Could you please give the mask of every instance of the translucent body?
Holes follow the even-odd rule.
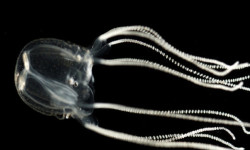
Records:
[[[62,117],[70,116],[81,119],[91,114],[92,110],[90,107],[86,108],[87,104],[92,104],[94,100],[91,85],[93,80],[92,71],[92,57],[87,49],[71,44],[65,42],[65,41],[54,39],[40,39],[31,42],[24,47],[18,58],[15,73],[15,81],[18,92],[24,102],[37,111],[47,115],[52,115]]]
[[[201,73],[197,70],[190,68],[170,57],[166,53],[171,53],[193,65],[216,76],[225,76],[235,70],[239,70],[250,67],[250,63],[244,63],[240,64],[237,60],[233,65],[229,65],[217,60],[203,57],[196,56],[182,52],[167,43],[160,35],[150,28],[141,26],[127,26],[113,29],[99,36],[94,43],[91,50],[86,49],[77,45],[68,43],[64,41],[56,39],[41,39],[33,41],[26,45],[21,52],[18,58],[15,70],[15,82],[18,93],[25,103],[37,111],[46,115],[52,115],[62,119],[72,117],[81,121],[84,127],[95,132],[108,137],[138,144],[155,147],[172,148],[194,148],[199,149],[222,150],[233,149],[242,150],[243,148],[237,147],[226,141],[218,137],[205,132],[209,132],[221,130],[225,131],[235,140],[234,134],[228,129],[224,127],[210,127],[197,129],[186,133],[171,134],[147,136],[145,137],[124,133],[102,128],[89,122],[90,117],[94,109],[108,109],[140,115],[146,115],[159,117],[174,118],[224,125],[240,126],[245,134],[250,134],[246,128],[250,128],[250,123],[243,122],[235,116],[228,113],[210,110],[179,110],[163,111],[139,108],[107,103],[94,103],[94,96],[92,68],[94,64],[98,64],[110,66],[128,66],[145,67],[164,72],[191,82],[202,87],[218,89],[229,91],[241,90],[250,91],[249,87],[243,86],[243,81],[250,79],[250,75],[231,79],[223,79],[214,77]],[[124,43],[131,43],[140,45],[150,49],[156,52],[175,65],[178,70],[147,60],[132,58],[103,59],[99,56],[107,51],[111,46]],[[225,145],[225,147],[205,143],[178,141],[191,137],[206,138]],[[128,36],[144,38],[154,43],[158,48],[140,40],[124,38],[108,41],[114,37],[120,37],[122,36]]]

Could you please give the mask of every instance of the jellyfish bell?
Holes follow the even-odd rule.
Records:
[[[90,52],[85,48],[56,39],[40,39],[31,42],[26,45],[21,52],[18,58],[15,70],[15,84],[19,95],[26,104],[37,111],[46,115],[59,116],[63,119],[70,116],[74,118],[82,119],[90,116],[93,110],[90,106],[94,101],[93,86],[92,88],[93,80],[92,71],[93,61]]]

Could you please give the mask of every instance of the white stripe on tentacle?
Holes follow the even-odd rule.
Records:
[[[169,68],[165,66],[158,64],[154,62],[151,62],[147,60],[138,59],[130,58],[114,59],[110,60],[100,59],[97,58],[94,60],[96,64],[97,63],[104,65],[113,66],[131,66],[146,67],[152,69],[153,69],[167,73],[181,78],[191,82],[198,85],[209,88],[220,89],[227,91],[234,91],[239,89],[243,86],[243,82],[240,82],[239,84],[232,87],[230,87],[227,85],[228,84],[223,82],[226,85],[224,85],[220,84],[222,83],[210,82],[205,82],[207,81],[202,79],[196,78],[191,76],[180,72]],[[230,85],[232,85],[231,83]]]
[[[123,35],[135,36],[145,38],[152,41],[159,46],[161,46],[163,49],[168,51],[185,60],[193,64],[202,69],[214,74],[215,75],[220,76],[224,76],[229,73],[233,70],[250,66],[248,63],[240,64],[237,62],[232,65],[228,65],[224,63],[217,60],[200,57],[187,54],[178,50],[169,44],[164,40],[163,40],[161,36],[153,30],[147,27],[139,26],[129,26],[127,27],[121,27],[113,29],[103,34],[99,37],[99,40],[103,40],[105,41],[110,38],[113,37]],[[223,71],[219,71],[214,69],[210,67],[203,63],[209,63],[214,64],[218,66],[222,66],[218,68],[225,68],[225,70]]]
[[[138,136],[120,132],[115,131],[107,129],[105,129],[95,125],[87,123],[83,123],[84,127],[90,130],[110,138],[116,139],[132,143],[148,146],[154,147],[169,148],[189,148],[198,149],[217,150],[230,150],[230,148],[223,147],[210,144],[194,142],[164,142],[152,140]]]
[[[250,132],[246,130],[246,127],[250,128],[250,123],[244,123],[237,117],[231,114],[226,113],[217,111],[209,110],[181,110],[163,111],[155,110],[139,108],[126,106],[117,104],[105,103],[96,103],[91,106],[95,109],[108,109],[131,113],[138,114],[153,116],[165,117],[182,119],[185,120],[190,120],[200,122],[205,122],[209,123],[218,124],[231,125],[240,126],[244,132],[244,133],[249,134],[250,134]],[[232,119],[233,120],[238,123],[233,123],[233,121],[227,120],[223,120],[214,118],[203,117],[190,115],[190,114],[205,115],[212,115],[219,116]]]
[[[109,43],[107,44],[111,46],[123,43],[131,43],[140,45],[148,48],[158,53],[162,56],[167,60],[175,65],[180,68],[186,71],[203,78],[206,79],[215,81],[231,83],[238,82],[250,79],[250,75],[245,76],[231,79],[227,79],[219,80],[210,76],[206,75],[194,70],[187,67],[169,56],[165,53],[159,49],[155,47],[154,46],[138,40],[130,39],[118,39],[120,40],[116,40]],[[244,68],[243,65],[245,66],[244,64],[240,64],[237,69],[242,69]],[[209,66],[210,68],[212,67],[210,66]],[[218,69],[220,69],[219,67]]]
[[[198,133],[199,134],[194,134],[189,136],[188,138],[205,138],[210,139],[225,145],[235,150],[244,150],[244,148],[242,147],[237,147],[232,144],[231,143],[220,138],[219,137],[208,134]],[[155,140],[163,142],[168,142],[169,139],[182,136],[184,134],[167,134],[163,135],[158,135],[150,136],[146,136],[146,138],[153,140]]]

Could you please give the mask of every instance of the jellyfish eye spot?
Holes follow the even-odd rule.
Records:
[[[77,87],[78,86],[78,82],[76,80],[73,85],[75,86],[73,87]]]
[[[76,81],[71,77],[70,77],[68,82],[69,84],[70,85],[74,87],[78,87],[79,83]]]

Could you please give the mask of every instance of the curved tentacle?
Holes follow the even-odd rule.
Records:
[[[181,134],[180,136],[176,136],[166,140],[169,141],[175,141],[181,139],[185,139],[183,138],[189,137],[193,135],[205,132],[211,131],[215,131],[222,130],[228,133],[232,138],[234,140],[236,139],[233,133],[228,129],[224,127],[205,127],[207,128],[203,128],[188,132],[188,133]]]
[[[193,59],[204,63],[203,65],[204,65],[210,68],[217,69],[226,69],[228,65],[220,61],[213,59],[197,56],[189,54],[182,52],[182,53],[191,58],[193,58]],[[122,31],[137,31],[146,33],[150,34],[154,36],[160,40],[164,39],[157,33],[157,32],[152,29],[148,27],[138,25],[136,26],[130,26],[114,28],[114,30],[113,29],[108,32],[112,32],[116,31],[117,32],[124,30]],[[250,67],[250,64],[248,63],[241,63],[243,64],[239,64],[235,69],[241,70],[242,69]],[[213,63],[216,65],[212,65],[204,64],[206,63],[205,62],[209,63]],[[179,51],[178,49],[177,51]]]
[[[242,147],[237,147],[235,146],[231,143],[220,138],[216,136],[210,135],[211,134],[197,133],[199,134],[194,134],[189,136],[188,138],[205,138],[210,139],[225,145],[235,150],[244,150],[244,148]],[[167,139],[181,136],[182,135],[184,134],[166,134],[164,135],[158,135],[150,136],[146,136],[146,138],[153,140],[162,141],[160,142],[165,142]]]
[[[109,43],[107,43],[111,46],[118,44],[125,43],[131,43],[140,45],[148,48],[153,50],[154,51],[158,53],[162,56],[167,60],[175,65],[180,68],[193,74],[203,78],[215,81],[219,81],[219,80],[212,77],[208,75],[203,74],[199,72],[185,66],[169,56],[165,53],[159,49],[147,43],[143,42],[139,40],[129,39],[125,38],[127,39],[121,39],[113,41]],[[238,82],[250,79],[250,75],[245,76],[231,79],[224,79],[220,81],[222,82],[226,82],[231,83]],[[241,64],[242,67],[245,64]],[[240,68],[243,69],[243,67]]]
[[[129,27],[121,27],[113,29],[103,34],[99,37],[99,40],[106,40],[112,37],[118,36],[121,35],[127,35],[136,36],[148,39],[152,41],[163,48],[164,49],[189,62],[204,70],[205,70],[218,76],[224,76],[237,68],[239,68],[238,66],[243,64],[238,64],[238,62],[237,62],[232,65],[227,65],[224,63],[217,60],[204,58],[205,57],[200,57],[187,54],[178,50],[169,44],[159,36],[160,35],[153,30],[147,27],[143,27],[147,29],[145,29],[144,30],[142,26],[133,26]],[[209,67],[208,67],[200,62],[206,63],[210,63],[222,66],[224,66],[220,68],[227,68],[223,71],[219,71]]]
[[[186,120],[190,120],[200,122],[205,122],[217,124],[234,125],[241,126],[242,130],[247,134],[250,134],[250,132],[246,130],[246,128],[245,124],[248,124],[249,126],[249,123],[244,123],[237,117],[231,114],[226,113],[217,111],[209,110],[182,110],[164,111],[160,111],[156,110],[146,109],[139,108],[126,106],[117,104],[105,103],[95,103],[94,105],[93,103],[93,108],[98,109],[109,109],[121,111],[130,113],[147,115],[154,116],[165,117],[176,118]],[[197,114],[202,115],[200,114],[213,115],[220,116],[224,117],[229,118],[237,122],[237,124],[227,120],[222,120],[214,118],[200,117],[199,116],[187,115],[188,114]]]
[[[110,60],[100,59],[95,59],[95,62],[103,65],[116,66],[134,66],[145,67],[161,71],[181,78],[191,82],[198,85],[209,88],[220,89],[227,91],[233,91],[237,90],[242,87],[243,83],[244,82],[240,82],[239,84],[232,87],[227,86],[220,84],[219,84],[216,82],[208,83],[210,82],[203,82],[207,80],[204,80],[197,78],[191,76],[180,72],[169,68],[165,66],[152,62],[146,60],[130,58],[124,58],[120,59],[114,59]]]
[[[223,147],[210,144],[194,142],[166,142],[156,141],[145,138],[142,137],[129,134],[115,131],[102,128],[98,126],[87,123],[86,123],[84,124],[83,124],[85,128],[100,134],[111,138],[120,140],[132,143],[148,146],[154,147],[171,148],[191,148],[198,149],[217,150],[229,150],[230,148]]]

